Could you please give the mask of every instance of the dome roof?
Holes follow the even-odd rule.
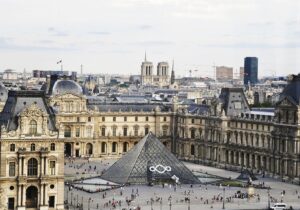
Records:
[[[0,102],[5,102],[7,100],[8,96],[8,91],[5,86],[1,83],[0,84]]]
[[[83,93],[82,87],[79,84],[72,80],[57,80],[54,85],[52,90],[52,94],[55,95],[59,95],[69,93],[78,95],[82,95]]]

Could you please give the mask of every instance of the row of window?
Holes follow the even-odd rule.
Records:
[[[37,176],[38,174],[38,163],[37,159],[33,158],[31,158],[28,160],[27,167],[27,176]],[[14,162],[9,162],[9,176],[11,177],[16,176],[16,163]],[[51,161],[53,160],[49,161],[49,174],[51,175],[55,175],[56,173],[56,161]]]
[[[16,148],[16,145],[14,144],[10,144],[10,152],[15,152]],[[56,147],[55,143],[51,143],[50,145],[50,149],[51,151],[55,151]],[[33,142],[30,146],[30,151],[35,151],[36,150],[36,146]]]
[[[72,130],[70,126],[65,126],[64,131],[64,137],[72,137]],[[140,130],[139,126],[134,126],[133,129],[133,136],[139,136],[139,132]],[[101,126],[100,134],[101,136],[105,136],[108,135],[107,132],[107,128],[103,126],[102,128]],[[122,131],[122,135],[125,136],[129,136],[129,128],[127,127],[123,127]],[[112,126],[111,130],[112,132],[112,136],[115,136],[119,135],[117,133],[118,127],[116,126]],[[168,134],[168,128],[167,126],[163,126],[162,128],[162,132],[164,136],[167,136]],[[87,137],[92,137],[92,127],[88,127],[87,130]],[[76,128],[75,129],[75,137],[80,137],[80,128],[78,127]],[[144,128],[144,135],[147,135],[149,132],[151,127],[147,126],[145,127]]]
[[[230,127],[231,124],[232,127],[246,129],[255,129],[257,130],[261,128],[261,130],[265,130],[269,131],[271,130],[271,126],[269,125],[260,124],[252,123],[247,123],[239,122],[235,121],[237,122],[228,122]]]

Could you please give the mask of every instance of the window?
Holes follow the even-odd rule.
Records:
[[[106,153],[106,144],[107,143],[103,142],[101,144],[101,153]]]
[[[128,131],[127,127],[124,127],[123,130],[123,136],[127,136],[127,129]]]
[[[191,119],[191,123],[194,124],[194,119]]]
[[[147,121],[149,121],[149,117],[147,115],[145,119]]]
[[[92,137],[92,129],[93,128],[89,127],[87,129],[87,137]]]
[[[138,117],[136,115],[135,119],[136,123],[138,121]]]
[[[113,117],[113,122],[115,122],[116,121],[116,117]]]
[[[64,131],[64,137],[71,137],[71,127],[67,126],[65,126]]]
[[[123,145],[123,152],[127,152],[128,150],[128,144],[129,146],[128,142],[124,142]]]
[[[76,129],[75,135],[76,137],[80,137],[80,128],[78,126]]]
[[[138,136],[139,127],[137,126],[135,126],[134,129],[134,136]]]
[[[54,161],[50,161],[49,167],[50,169],[50,175],[55,175],[55,168],[56,162]]]
[[[9,162],[9,176],[15,176],[15,162]]]
[[[194,139],[195,137],[195,129],[191,129],[191,138]]]
[[[14,207],[15,203],[14,201],[16,200],[13,198],[8,198],[8,210],[14,210],[15,209],[15,205]]]
[[[124,117],[124,121],[126,122],[127,121],[127,117]]]
[[[31,144],[31,151],[35,151],[35,144]]]
[[[38,161],[34,158],[32,158],[28,160],[28,176],[37,176],[38,172],[37,174],[38,170]]]
[[[49,196],[49,208],[54,208],[55,206],[55,196]]]
[[[88,117],[88,122],[91,122],[91,117]]]
[[[191,145],[190,151],[191,155],[195,155],[195,146],[193,145]]]
[[[15,144],[10,144],[10,151],[13,152],[15,151]]]
[[[149,132],[149,127],[145,127],[145,134],[146,136]]]
[[[116,153],[117,151],[117,144],[118,143],[114,142],[112,144],[112,153]]]
[[[163,120],[165,123],[167,121],[167,117],[164,117]]]
[[[80,117],[77,117],[77,122],[80,122]]]
[[[29,134],[34,135],[37,133],[37,122],[35,120],[31,120],[29,126]]]
[[[51,143],[50,148],[51,151],[55,151],[55,143]]]
[[[105,126],[104,128],[103,126],[101,129],[101,136],[105,136],[106,130]]]
[[[113,136],[116,136],[117,134],[117,127],[114,126],[112,129],[113,133]]]
[[[102,122],[105,122],[105,117],[102,117]]]

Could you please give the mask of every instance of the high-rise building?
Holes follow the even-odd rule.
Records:
[[[246,57],[244,60],[244,84],[247,85],[248,83],[252,84],[256,84],[258,81],[258,58],[256,57]]]
[[[233,78],[233,68],[231,67],[221,66],[217,66],[216,69],[216,77],[217,81],[225,82],[226,81],[231,81]]]

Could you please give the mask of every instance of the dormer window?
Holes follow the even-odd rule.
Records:
[[[37,133],[37,122],[35,120],[31,120],[29,126],[29,134],[34,135],[38,134]]]

